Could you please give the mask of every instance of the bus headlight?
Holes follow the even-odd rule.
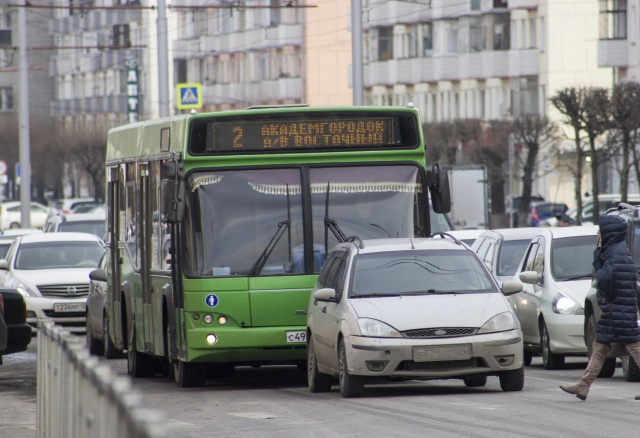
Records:
[[[204,323],[207,324],[211,324],[213,321],[213,316],[210,314],[206,314],[203,319]]]
[[[223,316],[219,316],[217,322],[221,325],[226,325],[228,321],[227,317]]]
[[[217,341],[217,336],[214,334],[209,334],[206,336],[206,340],[209,345],[212,345],[216,343]]]

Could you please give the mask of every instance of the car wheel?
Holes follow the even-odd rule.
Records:
[[[587,322],[587,328],[585,338],[586,343],[588,350],[588,356],[590,359],[592,350],[593,343],[596,338],[596,319],[594,314],[591,314]],[[601,370],[598,375],[598,377],[609,378],[613,376],[615,372],[616,366],[616,358],[606,358],[603,365]]]
[[[127,371],[130,376],[135,377],[153,377],[158,370],[157,368],[158,362],[153,358],[145,353],[141,353],[136,350],[136,337],[134,324],[132,324],[129,346],[127,353]]]
[[[104,344],[97,340],[93,335],[90,322],[89,314],[87,312],[86,319],[86,332],[87,346],[90,354],[93,355],[99,356],[104,354]]]
[[[532,362],[533,354],[533,353],[527,350],[524,350],[523,353],[523,364],[526,366],[530,366]]]
[[[550,348],[550,337],[545,323],[543,321],[541,329],[541,344],[543,364],[545,369],[552,370],[559,369],[563,368],[565,360],[565,356],[553,353]]]
[[[194,363],[179,361],[174,365],[175,382],[181,387],[203,387],[206,381],[207,371],[207,363]]]
[[[331,382],[330,377],[319,372],[317,368],[317,360],[314,343],[312,337],[310,336],[307,349],[307,370],[308,386],[311,393],[329,392],[331,388]]]
[[[640,382],[640,369],[633,358],[630,356],[625,356],[621,358],[622,365],[622,369],[625,380],[629,382]]]
[[[117,349],[111,339],[108,331],[107,318],[106,313],[103,317],[103,330],[104,334],[103,336],[104,354],[107,359],[114,359],[123,358],[124,354],[122,350]]]
[[[525,371],[524,367],[518,369],[500,372],[499,376],[500,386],[502,390],[508,392],[517,391],[521,391],[524,386]]]
[[[463,378],[464,384],[468,387],[482,387],[486,385],[487,381],[487,375],[483,374],[473,374],[475,375],[471,375],[465,376]]]
[[[345,398],[360,397],[364,390],[364,380],[362,376],[349,375],[347,363],[346,349],[344,343],[344,339],[341,339],[339,346],[339,381],[341,394]]]

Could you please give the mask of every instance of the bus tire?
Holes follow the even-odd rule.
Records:
[[[104,343],[104,354],[107,359],[112,359],[125,358],[122,350],[117,349],[112,341],[108,331],[107,318],[106,313],[103,318]]]
[[[141,353],[136,350],[136,337],[134,324],[132,324],[129,346],[127,353],[127,371],[130,376],[135,377],[153,377],[157,372],[157,361],[153,358],[145,353]]]
[[[207,373],[207,363],[194,363],[179,361],[174,365],[175,382],[181,387],[201,387],[205,384]]]

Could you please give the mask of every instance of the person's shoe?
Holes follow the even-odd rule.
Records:
[[[559,385],[560,389],[570,394],[576,395],[576,397],[583,401],[585,401],[587,397],[590,385],[584,385],[579,383],[572,385]]]

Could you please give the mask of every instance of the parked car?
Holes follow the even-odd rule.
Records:
[[[0,364],[2,364],[2,356],[24,351],[27,349],[32,337],[32,329],[26,322],[26,306],[24,298],[17,290],[13,289],[0,288]]]
[[[74,198],[70,198],[58,199],[54,201],[52,207],[59,212],[64,214],[68,214],[72,210],[82,205],[90,205],[92,206],[96,204],[96,202],[93,198],[87,197],[78,197]]]
[[[90,213],[78,213],[60,214],[49,218],[44,228],[44,232],[84,232],[93,234],[104,240],[106,232],[106,213],[104,210],[100,212]]]
[[[513,216],[512,227],[518,227],[519,214],[519,210],[521,202],[522,196],[518,196],[513,198]],[[534,203],[546,202],[543,196],[537,195],[532,195],[530,198],[530,207]],[[510,216],[511,210],[507,204],[506,213],[507,218]]]
[[[75,331],[85,332],[86,300],[89,289],[89,273],[96,268],[105,250],[104,242],[96,236],[88,233],[44,233],[17,237],[9,249],[4,259],[0,260],[0,276],[4,287],[17,289],[25,298],[27,309],[27,322],[36,328],[38,318],[51,318],[56,324],[70,327]]]
[[[632,206],[628,204],[620,204],[617,208],[609,210],[606,214],[613,214],[621,217],[628,223],[628,231],[626,241],[628,247],[638,268],[638,272],[640,275],[640,206]],[[629,355],[627,350],[614,345],[610,352],[598,377],[612,377],[615,373],[617,362],[616,357],[621,357],[621,362],[623,375],[626,380],[636,382],[640,381],[640,368],[633,359]],[[592,344],[595,338],[595,329],[602,312],[597,300],[597,281],[594,279],[584,301],[584,336],[590,356]],[[640,304],[640,288],[637,288],[638,301]]]
[[[563,203],[541,202],[543,203],[532,203],[531,210],[529,215],[528,222],[529,226],[534,227],[538,226],[539,222],[548,219],[552,217],[556,217],[564,215],[568,210],[568,206]]]
[[[582,205],[583,206],[581,219],[577,217],[577,207],[570,209],[567,213],[567,215],[580,224],[593,224],[593,198],[588,198],[583,200]],[[605,214],[609,209],[617,207],[621,202],[622,198],[620,194],[601,194],[598,196],[599,206],[599,214]],[[640,204],[640,194],[627,194],[627,204],[635,205]]]
[[[106,301],[107,297],[107,282],[106,269],[108,261],[107,252],[102,258],[97,269],[92,271],[89,275],[90,279],[90,286],[87,301],[86,328],[87,346],[91,355],[105,355],[106,359],[123,358],[123,351],[116,348],[108,334],[107,327]]]
[[[21,216],[21,205],[20,201],[5,201],[0,203],[0,230],[17,229],[22,227]],[[37,202],[32,202],[31,205],[30,216],[31,228],[43,228],[49,209],[48,207]]]
[[[541,228],[539,234],[533,238],[527,248],[523,261],[515,275],[524,285],[522,292],[512,295],[511,302],[521,324],[524,339],[525,363],[531,360],[529,355],[541,353],[544,367],[549,370],[563,367],[566,355],[586,356],[588,351],[583,334],[584,316],[583,304],[591,282],[593,251],[596,247],[598,227],[592,225],[560,228]]]
[[[460,230],[456,230],[446,231],[446,233],[451,235],[463,242],[469,246],[472,246],[475,241],[485,230],[483,229],[462,229]]]
[[[537,227],[527,227],[525,228],[509,228],[489,230],[484,230],[473,244],[472,249],[487,266],[494,276],[501,281],[510,281],[514,279],[514,276],[523,258],[525,252],[532,238],[536,236],[540,231]],[[525,366],[531,364],[525,362]]]
[[[345,397],[356,397],[362,394],[366,383],[376,378],[390,378],[407,380],[462,379],[467,387],[485,386],[488,376],[498,376],[503,391],[520,391],[524,384],[524,370],[522,360],[522,336],[518,321],[505,296],[522,290],[518,282],[506,282],[501,290],[496,281],[476,255],[467,246],[448,238],[409,239],[405,238],[347,242],[335,245],[322,269],[310,299],[307,314],[307,358],[308,382],[311,392],[329,392],[334,377],[338,379],[341,394]]]

